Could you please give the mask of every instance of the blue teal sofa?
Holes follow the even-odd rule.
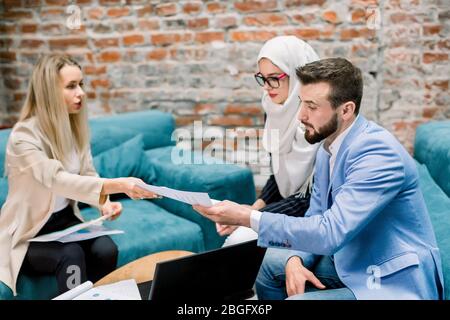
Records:
[[[450,299],[450,121],[436,121],[426,123],[419,126],[416,131],[416,135],[414,153],[414,158],[416,159],[419,173],[419,182],[421,187],[434,229],[441,255],[444,281],[444,299]]]
[[[148,183],[184,190],[206,192],[214,199],[227,199],[241,203],[252,204],[255,199],[255,188],[251,170],[234,165],[224,164],[177,164],[172,161],[172,154],[183,155],[182,151],[176,148],[171,138],[174,128],[174,119],[170,114],[152,110],[97,118],[90,120],[91,136],[91,148],[95,166],[101,176],[110,178],[130,175],[140,177]],[[200,252],[222,246],[224,239],[217,234],[214,224],[194,211],[189,205],[169,199],[133,201],[124,195],[115,195],[114,200],[121,201],[124,209],[120,218],[112,222],[105,222],[109,227],[125,231],[126,233],[112,236],[119,249],[118,267],[143,256],[165,250],[186,250],[194,252]],[[50,299],[57,295],[56,280],[51,276],[31,277],[22,274],[18,280],[18,296],[13,297],[11,290],[0,281],[0,299]],[[10,130],[0,130],[0,172],[3,177],[5,149]],[[87,219],[97,218],[99,214],[96,209],[81,204],[83,216]],[[0,178],[0,204],[3,205],[7,194],[7,178]],[[199,153],[187,154],[194,158],[199,158]]]

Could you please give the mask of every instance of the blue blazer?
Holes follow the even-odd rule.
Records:
[[[336,270],[342,282],[353,292],[357,299],[443,299],[443,279],[440,255],[423,197],[418,185],[418,175],[414,161],[405,149],[388,131],[374,123],[368,121],[362,116],[358,116],[354,125],[343,141],[337,155],[331,181],[329,177],[329,155],[321,145],[316,160],[314,186],[309,209],[304,217],[299,218],[265,212],[261,215],[258,244],[265,247],[271,246],[301,250],[293,254],[301,257],[306,267],[312,268],[320,255],[333,256]]]

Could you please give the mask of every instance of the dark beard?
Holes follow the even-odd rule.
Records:
[[[305,132],[305,140],[311,144],[314,144],[321,141],[325,139],[332,134],[336,132],[338,125],[337,118],[337,114],[335,114],[332,119],[321,128],[317,131],[313,128],[314,132],[313,134],[309,134],[307,129]]]

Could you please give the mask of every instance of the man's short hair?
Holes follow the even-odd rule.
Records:
[[[330,84],[330,92],[328,98],[333,108],[336,108],[346,102],[351,101],[355,103],[355,114],[358,114],[362,98],[363,90],[363,83],[361,71],[360,69],[344,58],[330,58],[312,62],[296,69],[296,74],[302,84],[305,85],[323,82]]]

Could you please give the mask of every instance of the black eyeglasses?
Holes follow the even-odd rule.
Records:
[[[256,81],[259,85],[263,87],[266,82],[271,88],[279,88],[280,84],[279,80],[283,79],[288,75],[285,73],[283,73],[277,76],[265,77],[260,73],[258,73],[254,75]]]

